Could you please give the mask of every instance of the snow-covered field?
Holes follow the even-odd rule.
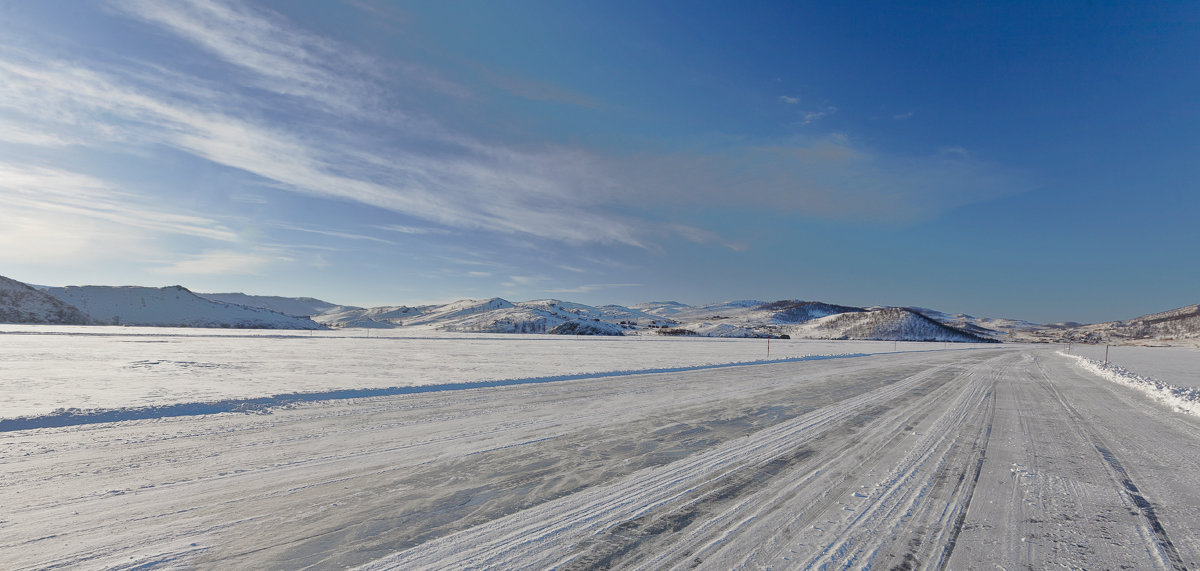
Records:
[[[723,366],[766,359],[766,340],[472,336],[386,338],[330,332],[295,334],[56,328],[31,330],[6,326],[0,338],[3,396],[23,402],[22,391],[43,390],[45,401],[74,402],[68,393],[102,381],[118,398],[96,391],[88,405],[122,407],[348,387],[436,384],[440,391],[280,403],[248,413],[207,414],[0,431],[0,569],[298,569],[630,568],[635,569],[983,568],[1184,569],[1200,564],[1200,417],[1173,412],[1145,395],[1085,370],[1056,346],[859,343],[771,342],[772,359],[829,353],[856,356]],[[454,384],[649,368],[661,372],[610,374],[534,383]],[[42,414],[28,403],[11,406],[21,414]]]
[[[279,331],[174,328],[0,325],[0,419],[45,414],[62,408],[113,409],[356,389],[423,386],[549,377],[604,372],[693,367],[825,355],[981,347],[985,345],[898,342],[830,342],[795,340],[771,340],[769,357],[767,340],[660,337],[621,338],[499,334],[491,335],[399,330]]]
[[[1200,388],[1200,348],[1190,347],[1162,347],[1127,345],[1115,345],[1108,348],[1109,362],[1143,376],[1151,377],[1169,384],[1184,387]],[[1103,362],[1105,357],[1105,345],[1074,344],[1069,347],[1072,354]]]

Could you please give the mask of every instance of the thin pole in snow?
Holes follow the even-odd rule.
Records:
[[[767,358],[771,357],[770,356],[770,343],[771,339],[768,335],[767,340]]]
[[[1109,361],[1109,344],[1106,343],[1105,366],[1106,365],[1107,365]]]

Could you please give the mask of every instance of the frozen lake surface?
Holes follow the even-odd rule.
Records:
[[[1159,347],[1123,345],[1108,347],[1109,362],[1140,375],[1151,377],[1168,384],[1184,387],[1200,388],[1200,348],[1190,347]],[[1105,344],[1092,345],[1076,344],[1071,346],[1072,353],[1098,361],[1103,362],[1105,357]]]
[[[1200,417],[1178,413],[1140,392],[1090,372],[1053,346],[990,345],[974,349],[936,344],[771,342],[772,356],[794,360],[765,363],[765,340],[438,336],[369,338],[332,332],[296,336],[269,332],[8,327],[1,335],[4,395],[15,415],[44,414],[47,407],[88,405],[120,408],[350,387],[437,384],[439,391],[281,403],[245,413],[205,414],[0,430],[0,569],[482,569],[979,568],[1188,569],[1200,562]],[[620,370],[635,371],[531,383],[485,382]],[[818,353],[851,357],[797,360]]]
[[[531,335],[489,335],[361,330],[313,332],[121,327],[71,327],[0,325],[0,418],[39,415],[66,408],[107,409],[265,397],[287,393],[313,393],[349,389],[411,387],[623,371],[693,367],[823,355],[995,347],[990,345],[840,341],[771,340],[769,357],[767,340],[664,337],[606,337]]]

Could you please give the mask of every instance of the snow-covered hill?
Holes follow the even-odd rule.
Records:
[[[1200,305],[1190,305],[1168,311],[1145,315],[1124,321],[1118,321],[1072,327],[1063,327],[1059,331],[1064,338],[1080,341],[1143,340],[1160,340],[1164,341],[1177,340],[1200,339]]]
[[[535,333],[609,335],[688,335],[718,337],[784,337],[834,339],[924,340],[976,342],[989,340],[937,322],[908,310],[895,308],[867,309],[811,301],[787,300],[772,302],[740,300],[694,306],[673,302],[656,302],[627,307],[617,305],[593,306],[553,299],[512,302],[499,298],[481,300],[462,300],[441,306],[408,307],[402,306],[347,310],[316,316],[317,321],[336,327],[422,327],[446,331],[496,333]]]
[[[630,306],[613,305],[591,306],[553,298],[518,302],[495,298],[418,306],[397,305],[366,308],[340,305],[309,297],[258,296],[239,293],[194,294],[181,286],[166,288],[92,286],[36,289],[0,276],[0,322],[128,324],[132,325],[295,329],[336,328],[423,328],[442,331],[494,333],[542,333],[584,335],[687,335],[717,337],[772,337],[923,341],[1022,341],[1026,342],[1180,340],[1190,343],[1200,341],[1200,304],[1122,321],[1088,325],[1073,323],[1046,324],[954,314],[918,307],[857,307],[805,300],[738,300],[692,306],[675,301],[648,302]]]
[[[642,306],[646,311],[664,311],[674,323],[670,328],[659,330],[664,334],[689,334],[719,337],[778,337],[828,339],[985,342],[991,339],[937,321],[904,308],[862,308],[811,301],[785,300],[770,302],[740,300],[699,306],[684,306],[680,304],[646,304]]]
[[[648,314],[660,317],[670,317],[675,314],[691,308],[691,306],[673,301],[659,301],[657,302],[649,302],[638,304],[631,306],[632,309],[641,311]]]
[[[368,308],[351,308],[335,309],[323,314],[313,316],[314,321],[336,328],[356,327],[375,328],[391,328],[414,324],[418,320],[430,313],[437,312],[445,306],[437,305],[415,306],[384,306]]]
[[[1005,319],[979,318],[962,314],[951,315],[925,308],[909,308],[937,321],[972,333],[1005,341],[1055,343],[1075,342],[1090,343],[1114,342],[1119,343],[1155,343],[1181,341],[1187,344],[1200,343],[1200,305],[1190,305],[1172,310],[1140,316],[1129,320],[1087,324],[1072,322],[1041,324],[1024,321]]]
[[[903,308],[883,308],[867,311],[845,312],[819,318],[795,328],[793,332],[804,338],[872,340],[894,340],[956,342],[987,342],[995,340],[942,324],[919,313]]]
[[[316,316],[317,321],[336,327],[423,327],[447,331],[499,333],[545,333],[587,335],[621,335],[626,328],[614,321],[653,317],[618,306],[608,306],[600,308],[556,300],[539,300],[515,303],[499,298],[482,300],[462,300],[439,306],[398,306],[342,311]]]
[[[0,323],[26,323],[72,325],[91,324],[91,319],[77,308],[55,297],[21,282],[0,276]]]
[[[1012,339],[1027,339],[1035,332],[1051,327],[1027,321],[1010,319],[978,317],[962,313],[950,314],[927,308],[917,307],[910,307],[909,310],[916,312],[941,323],[984,337]]]
[[[199,297],[222,303],[235,304],[249,307],[266,309],[287,315],[301,317],[308,317],[328,313],[361,308],[338,305],[314,298],[308,297],[289,297],[249,295],[242,293],[196,293]]]
[[[245,328],[252,329],[323,329],[324,327],[307,318],[289,316],[270,310],[214,301],[200,297],[181,286],[157,288],[130,286],[117,287],[107,286],[71,286],[47,288],[45,292],[84,311],[98,323],[118,325]]]

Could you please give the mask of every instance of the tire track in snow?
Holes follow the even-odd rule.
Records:
[[[273,415],[219,415],[8,433],[0,437],[0,461],[7,475],[0,484],[1,519],[0,568],[37,568],[50,559],[65,561],[153,561],[176,556],[171,566],[264,568],[338,567],[356,565],[590,486],[611,482],[646,466],[657,466],[896,381],[907,373],[958,357],[944,353],[864,360],[847,359],[796,365],[771,365],[673,375],[632,375],[623,378],[327,403],[286,408]],[[27,549],[5,549],[4,545],[58,532],[58,536]],[[569,436],[517,447],[503,447],[565,432]]]
[[[708,542],[691,562],[701,561],[709,568],[795,567],[798,563],[797,547],[803,544],[810,558],[804,567],[822,566],[834,568],[852,565],[886,565],[882,560],[904,561],[900,552],[879,554],[881,547],[903,543],[892,540],[899,526],[925,525],[918,515],[896,520],[896,508],[904,506],[902,487],[938,478],[937,474],[922,475],[918,468],[916,477],[905,477],[899,467],[875,487],[857,486],[863,474],[907,460],[888,453],[894,450],[921,451],[925,442],[912,443],[914,432],[907,432],[926,423],[926,418],[943,416],[946,401],[954,401],[963,390],[962,381],[972,375],[971,370],[958,372],[935,387],[919,387],[884,407],[878,415],[842,441],[829,434],[819,440],[826,445],[817,462],[805,465],[781,479],[780,485],[749,498],[712,519],[692,533],[698,538],[709,537]],[[686,569],[691,553],[671,545],[660,557],[638,567]],[[920,540],[900,547],[923,546]],[[931,552],[937,548],[936,542],[923,548]]]
[[[1176,547],[1158,518],[1154,505],[1145,498],[1140,489],[1133,481],[1119,458],[1111,450],[1111,446],[1104,441],[1076,409],[1067,400],[1053,384],[1045,370],[1040,363],[1036,363],[1040,376],[1039,380],[1054,397],[1059,405],[1066,413],[1076,431],[1088,441],[1110,470],[1110,476],[1125,500],[1140,514],[1144,527],[1142,535],[1150,552],[1158,555],[1165,567],[1178,571],[1184,571],[1188,568]]]
[[[938,569],[945,569],[956,545],[965,523],[966,517],[972,501],[986,457],[986,453],[993,429],[996,406],[996,400],[993,392],[989,391],[987,399],[989,403],[985,430],[981,438],[977,438],[974,448],[978,455],[968,482],[964,476],[960,477],[960,485],[966,482],[966,489],[963,495],[963,501],[957,517],[937,566]]]
[[[696,454],[659,468],[637,472],[615,484],[587,490],[430,542],[361,567],[365,569],[400,569],[440,567],[497,568],[520,566],[582,567],[615,564],[628,568],[627,555],[637,552],[642,543],[668,532],[674,533],[689,526],[716,503],[731,500],[745,501],[747,490],[755,491],[812,456],[805,447],[845,427],[857,416],[870,412],[861,420],[881,431],[882,425],[870,417],[879,413],[870,407],[886,408],[932,380],[947,388],[963,374],[935,380],[934,376],[946,373],[951,365],[938,365],[883,388],[816,411],[700,454]],[[976,408],[985,395],[972,383],[956,412],[965,415],[973,398]],[[949,433],[958,420],[947,417],[938,433],[941,439],[952,439]],[[941,392],[934,390],[926,401],[931,408]],[[768,477],[765,482],[753,481],[756,471]],[[853,450],[839,448],[834,455],[849,455]],[[910,482],[895,481],[897,490]],[[876,434],[874,443],[889,439]],[[889,523],[903,523],[891,517]],[[652,562],[642,562],[647,566],[658,566]],[[754,512],[744,516],[753,520]]]
[[[814,557],[807,559],[801,567],[826,569],[881,566],[887,568],[911,569],[918,567],[941,568],[961,527],[955,527],[969,506],[976,480],[966,476],[968,471],[980,466],[986,444],[985,436],[990,425],[996,372],[985,375],[980,372],[995,365],[996,358],[970,368],[946,385],[935,401],[953,400],[910,448],[904,457],[870,496],[869,502],[856,517],[838,526],[835,539]]]

